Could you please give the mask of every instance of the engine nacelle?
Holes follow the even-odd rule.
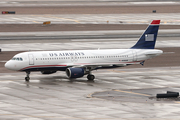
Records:
[[[42,74],[52,74],[58,72],[56,71],[41,71]]]
[[[79,78],[84,76],[84,69],[82,68],[67,68],[66,71],[66,75],[70,78]]]

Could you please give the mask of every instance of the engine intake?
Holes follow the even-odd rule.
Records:
[[[66,75],[70,78],[79,78],[84,76],[84,69],[82,68],[67,68],[66,71]]]
[[[42,74],[52,74],[58,72],[56,71],[41,71]]]

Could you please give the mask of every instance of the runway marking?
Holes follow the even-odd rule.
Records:
[[[97,14],[99,15],[92,14],[88,15],[84,14],[61,14],[51,15],[47,14],[43,15],[24,15],[8,16],[4,16],[0,18],[0,24],[10,24],[15,23],[24,24],[30,24],[35,22],[33,21],[40,21],[38,22],[46,21],[50,21],[56,23],[66,23],[70,21],[72,22],[72,21],[76,23],[81,23],[98,24],[107,23],[107,21],[112,24],[119,24],[120,21],[123,24],[138,24],[136,23],[143,24],[147,24],[153,19],[160,19],[162,20],[161,24],[175,24],[179,25],[179,18],[180,14],[179,13],[157,14],[159,13],[153,14],[154,13],[150,13],[148,14],[135,14],[137,15],[131,14]],[[149,19],[149,16],[151,16],[151,19]],[[121,20],[118,19],[121,18]],[[67,21],[62,21],[65,20]],[[133,18],[133,22],[132,20]],[[139,19],[140,18],[142,19]]]
[[[34,117],[39,118],[58,118],[71,119],[79,119],[79,117],[67,117],[53,116],[34,116],[30,115],[18,114],[0,114],[0,116],[26,116],[34,118]],[[84,119],[83,117],[82,119]],[[80,117],[80,119],[81,119],[81,118]]]
[[[116,90],[112,90],[114,91],[126,93],[138,95],[145,96],[150,96],[152,95],[138,93],[128,91]]]
[[[66,18],[54,17],[56,18],[66,20],[73,21],[77,23],[81,23],[77,20],[75,20]]]
[[[45,116],[41,115],[43,116],[33,115],[19,114],[0,114],[0,116],[26,116],[34,118],[57,118],[70,119],[85,119],[89,120],[100,119],[118,119],[116,118],[100,118],[102,117],[97,118],[93,118],[79,117],[68,117],[54,116],[49,116],[43,115]]]
[[[95,93],[91,93],[87,95],[86,98],[92,98],[92,94],[93,94]]]
[[[33,21],[35,23],[39,23],[41,22]]]
[[[6,61],[0,61],[1,62],[8,62]]]
[[[180,102],[173,102],[176,103],[180,104]]]
[[[84,39],[74,40],[74,39],[70,41],[109,41],[109,39],[97,39],[99,40],[95,39]],[[135,38],[125,38],[121,39],[117,38],[118,39],[112,39],[115,41],[122,41],[126,42],[128,40],[129,41],[133,41],[137,39]]]
[[[46,16],[44,17],[53,18],[65,20],[72,21],[78,23],[80,23],[78,20],[66,18],[58,17],[50,16]]]

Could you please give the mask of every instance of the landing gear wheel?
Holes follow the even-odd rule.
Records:
[[[26,71],[26,75],[25,80],[27,82],[29,82],[30,79],[29,74],[30,76],[30,71]]]
[[[95,78],[95,76],[90,74],[88,75],[87,76],[88,81],[93,81]]]
[[[25,81],[28,82],[29,82],[30,78],[29,77],[25,77]]]

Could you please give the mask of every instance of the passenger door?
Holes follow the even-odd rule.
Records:
[[[34,65],[34,58],[33,54],[28,54],[29,60],[29,65]]]

